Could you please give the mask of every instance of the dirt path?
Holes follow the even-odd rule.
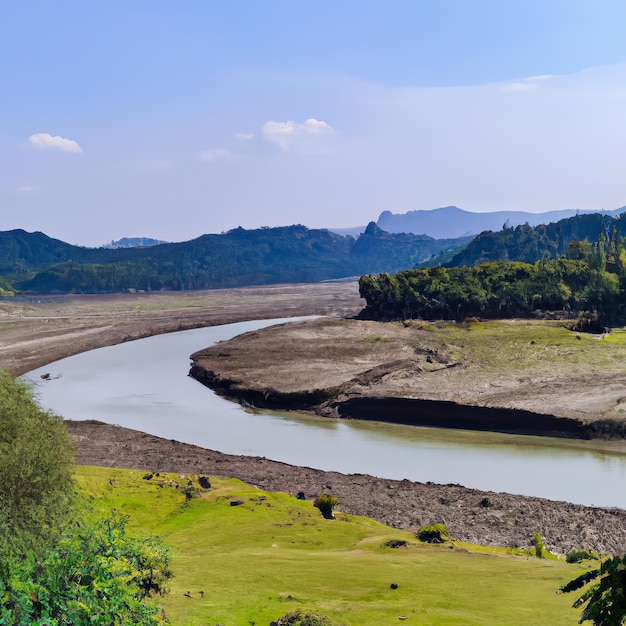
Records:
[[[563,553],[574,547],[586,547],[609,553],[623,553],[626,549],[626,511],[601,509],[525,497],[481,492],[454,485],[441,485],[385,480],[363,475],[345,475],[292,466],[254,457],[232,456],[118,427],[90,422],[67,422],[78,463],[95,465],[181,472],[203,472],[214,475],[236,477],[265,489],[295,494],[302,491],[309,500],[322,492],[331,492],[338,497],[342,511],[367,516],[398,528],[415,530],[422,525],[441,521],[447,524],[455,538],[489,545],[529,546],[534,532],[541,532],[548,548]],[[183,293],[127,294],[112,296],[71,296],[0,301],[0,365],[16,376],[55,360],[90,349],[159,333],[244,320],[314,314],[336,316],[355,315],[362,307],[356,283],[346,282]]]

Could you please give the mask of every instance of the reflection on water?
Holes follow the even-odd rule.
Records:
[[[390,478],[460,484],[478,489],[526,494],[579,503],[626,508],[626,494],[622,488],[626,481],[626,451],[622,442],[587,442],[493,433],[445,430],[368,422],[333,420],[306,415],[246,412],[237,404],[223,399],[187,376],[191,353],[235,335],[287,320],[264,320],[178,332],[94,350],[47,365],[24,376],[33,385],[41,406],[71,420],[95,419],[233,454],[261,456],[288,463],[347,473],[361,473]],[[51,373],[51,380],[41,380],[41,373]]]

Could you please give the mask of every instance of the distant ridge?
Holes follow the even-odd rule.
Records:
[[[615,216],[626,211],[626,206],[611,211],[597,210],[582,210],[570,209],[550,211],[542,213],[533,213],[521,211],[502,211],[479,213],[466,211],[455,206],[449,206],[430,210],[415,210],[400,214],[395,214],[389,211],[382,211],[376,223],[383,230],[390,233],[402,233],[425,234],[436,239],[448,239],[469,236],[475,236],[487,230],[500,231],[504,226],[511,227],[526,224],[533,226],[552,223],[581,214],[599,213],[604,215]]]
[[[101,247],[109,249],[141,247],[146,247],[168,243],[167,241],[159,240],[146,237],[124,237],[116,241],[112,241],[108,244],[105,244]]]
[[[239,228],[220,234],[205,234],[191,241],[158,245],[111,248],[84,248],[70,245],[38,233],[28,233],[22,230],[0,232],[0,290],[34,293],[106,293],[133,290],[188,290],[285,283],[316,282],[361,275],[365,273],[394,272],[411,267],[446,250],[452,253],[469,242],[469,238],[439,241],[423,235],[385,233],[372,221],[358,238],[340,236],[323,229],[312,230],[300,225],[250,230]]]

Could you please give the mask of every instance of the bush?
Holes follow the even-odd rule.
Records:
[[[393,539],[386,542],[385,542],[384,546],[387,547],[396,549],[404,546],[408,543],[405,540]]]
[[[328,494],[323,493],[318,496],[314,502],[314,506],[321,510],[320,511],[325,519],[334,519],[333,508],[335,506],[338,504],[338,500],[335,496]]]
[[[591,550],[582,550],[572,549],[566,556],[566,561],[569,563],[578,563],[585,559],[592,560],[599,560],[599,555]]]
[[[423,526],[418,529],[416,536],[421,541],[431,543],[442,543],[450,540],[450,535],[445,525],[439,523],[428,526]]]
[[[538,532],[534,532],[533,539],[535,547],[535,556],[538,558],[544,558],[544,545],[541,536]]]
[[[168,553],[157,538],[129,539],[125,532],[127,517],[114,515],[106,519],[95,518],[87,506],[79,508],[74,486],[72,448],[62,419],[38,409],[26,384],[11,379],[7,372],[0,370],[0,624],[7,626],[49,626],[65,624],[76,626],[103,624],[114,626],[155,626],[166,623],[159,610],[146,600],[151,596],[163,592],[165,583],[171,576]]]
[[[333,626],[333,622],[327,617],[317,613],[304,613],[299,610],[298,611],[290,612],[285,615],[276,621],[272,622],[270,626]]]
[[[125,528],[128,517],[114,515],[104,520],[82,520],[70,527],[63,538],[52,549],[46,550],[37,560],[31,554],[14,565],[7,579],[0,578],[0,623],[13,626],[61,624],[84,626],[95,624],[134,626],[155,626],[166,623],[157,607],[145,600],[151,596],[165,592],[165,583],[171,576],[168,551],[155,537],[133,539],[126,537]]]

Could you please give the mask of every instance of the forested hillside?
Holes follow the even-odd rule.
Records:
[[[616,217],[596,213],[580,215],[548,224],[544,224],[532,227],[527,224],[495,232],[486,231],[477,236],[472,242],[450,260],[444,264],[448,267],[470,266],[490,261],[519,261],[531,263],[547,257],[555,258],[566,253],[571,240],[584,240],[595,242],[602,232],[608,239],[616,226],[621,236],[626,235],[626,214],[624,213]]]
[[[38,233],[27,233],[21,230],[0,233],[0,286],[30,293],[103,293],[130,290],[199,289],[296,282],[313,282],[371,273],[400,271],[446,249],[454,247],[469,240],[436,240],[429,237],[403,234],[389,235],[372,223],[359,238],[345,237],[323,230],[312,230],[300,225],[250,230],[238,228],[223,234],[208,234],[191,241],[136,248],[97,249],[72,246]]]
[[[579,318],[578,328],[586,328],[607,326],[626,323],[626,251],[616,223],[610,239],[602,232],[594,245],[587,241],[570,241],[565,256],[549,260],[545,258],[534,263],[510,262],[489,262],[469,267],[434,268],[407,270],[394,275],[364,276],[360,278],[360,294],[368,302],[362,316],[382,320],[418,318],[462,320],[471,316],[487,318],[525,317],[559,311],[566,315]]]

